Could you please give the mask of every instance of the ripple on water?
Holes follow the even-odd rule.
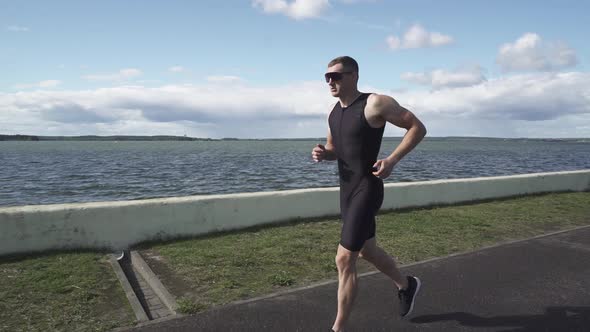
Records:
[[[0,182],[0,206],[129,199],[279,190],[338,186],[337,166],[335,162],[314,163],[310,157],[310,152],[317,140],[297,141],[132,142],[44,142],[19,142],[15,144],[0,143]],[[518,174],[586,169],[590,168],[590,143],[587,139],[575,140],[522,140],[450,138],[427,139],[395,167],[391,177],[385,180],[386,183]],[[384,158],[393,150],[400,140],[385,138],[379,158]]]

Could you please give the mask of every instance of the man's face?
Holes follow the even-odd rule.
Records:
[[[326,81],[330,87],[330,91],[333,97],[338,97],[342,95],[342,93],[351,90],[354,86],[354,73],[345,69],[342,64],[338,63],[328,68],[325,75]]]

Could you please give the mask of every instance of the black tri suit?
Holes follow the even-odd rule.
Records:
[[[366,240],[375,237],[375,216],[383,203],[383,181],[372,174],[372,167],[376,161],[380,148],[385,126],[378,128],[371,127],[365,118],[364,111],[370,93],[362,93],[350,106],[343,108],[338,101],[329,115],[329,125],[333,143],[338,161],[340,185],[340,202],[341,216],[343,223],[340,244],[345,248],[351,251],[360,251]]]

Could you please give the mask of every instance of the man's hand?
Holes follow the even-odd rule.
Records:
[[[317,144],[312,151],[312,157],[315,162],[320,162],[326,159],[326,149],[324,145],[318,144]]]
[[[394,167],[396,164],[396,162],[389,158],[385,158],[387,159],[381,159],[376,161],[376,162],[373,166],[378,168],[378,170],[377,171],[372,173],[374,175],[379,178],[384,179],[390,176]]]

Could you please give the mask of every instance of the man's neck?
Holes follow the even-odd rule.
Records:
[[[348,94],[339,98],[341,107],[347,107],[351,105],[361,94],[358,90],[355,89],[355,90]]]

